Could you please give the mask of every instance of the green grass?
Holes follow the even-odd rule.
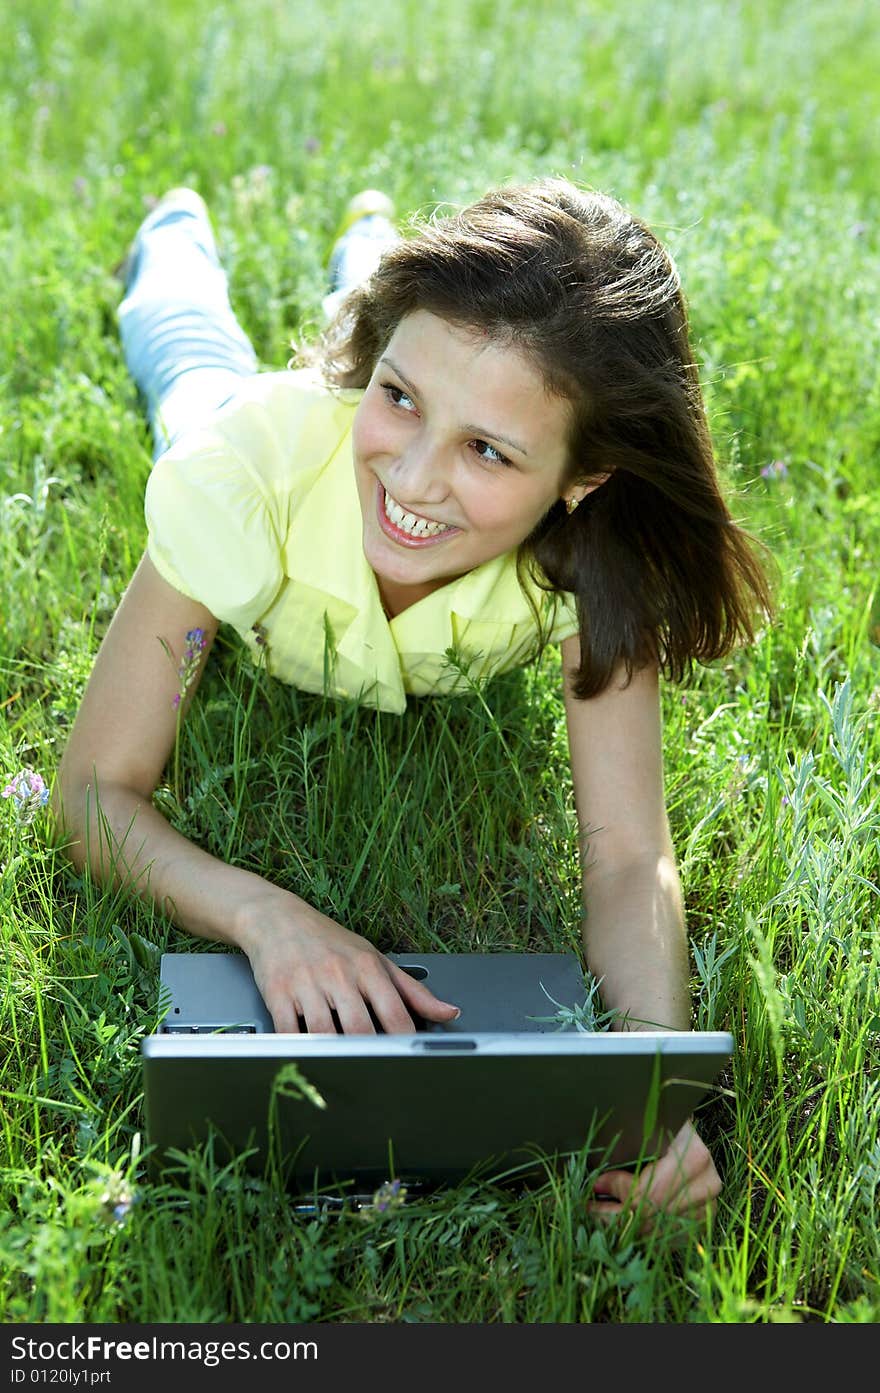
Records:
[[[448,1321],[876,1322],[880,1316],[878,741],[880,334],[875,153],[880,133],[880,36],[869,4],[590,3],[511,6],[453,0],[339,0],[318,7],[271,2],[7,0],[0,68],[3,300],[0,346],[0,773],[30,765],[51,779],[100,639],[143,547],[149,439],[115,333],[116,265],[150,198],[187,181],[208,197],[231,276],[233,302],[264,363],[282,366],[291,340],[317,324],[324,264],[340,210],[358,186],[383,186],[405,211],[464,201],[501,180],[556,172],[614,193],[650,221],[672,247],[687,289],[716,446],[736,512],[774,555],[779,616],[752,647],[664,692],[668,802],[687,903],[696,1023],[733,1031],[736,1058],[699,1118],[725,1184],[711,1231],[668,1221],[644,1241],[625,1225],[597,1230],[583,1217],[583,1165],[552,1175],[527,1196],[484,1180],[380,1214],[305,1219],[285,1196],[206,1155],[192,1155],[168,1183],[150,1183],[141,1157],[140,1037],[155,1026],[158,952],[193,944],[147,907],[95,889],[50,849],[43,819],[18,828],[9,802],[0,803],[0,1271],[0,1317],[20,1321]],[[401,719],[305,696],[252,672],[230,635],[221,639],[181,739],[179,796],[164,795],[169,817],[211,852],[276,879],[386,949],[566,949],[579,943],[580,891],[557,654],[486,689],[486,700],[415,701]]]

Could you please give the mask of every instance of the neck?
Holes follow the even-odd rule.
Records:
[[[377,586],[384,613],[390,621],[419,601],[446,584],[445,579],[414,585],[401,584],[376,576]]]

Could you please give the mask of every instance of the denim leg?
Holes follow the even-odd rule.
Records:
[[[207,211],[201,198],[191,190],[178,190],[161,203],[144,220],[133,243],[126,274],[126,293],[118,312],[121,339],[129,371],[145,399],[154,443],[154,460],[184,431],[202,422],[237,390],[243,379],[258,372],[257,356],[235,317],[229,300],[227,279],[219,261]]]

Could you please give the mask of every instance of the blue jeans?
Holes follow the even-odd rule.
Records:
[[[126,270],[126,292],[118,311],[121,339],[128,368],[146,403],[153,439],[153,459],[158,458],[181,434],[204,421],[236,392],[242,380],[260,370],[254,349],[234,316],[205,203],[193,190],[179,189],[165,199],[144,219],[133,242]],[[398,238],[387,219],[364,216],[337,242],[331,267],[331,291],[323,301],[325,317],[332,317],[347,292],[372,273],[384,249]]]
[[[243,379],[259,371],[252,345],[237,322],[229,300],[227,278],[221,266],[205,205],[197,193],[181,190],[153,210],[142,222],[133,244],[126,274],[126,293],[118,311],[121,338],[128,368],[145,400],[153,438],[154,461],[182,433],[204,420],[235,392]]]

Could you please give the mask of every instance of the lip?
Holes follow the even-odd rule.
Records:
[[[377,513],[379,524],[383,532],[391,539],[400,545],[414,549],[419,549],[432,546],[443,542],[460,533],[462,529],[451,527],[441,533],[432,536],[422,537],[414,537],[396,526],[386,515],[384,504],[385,486],[377,479]]]

